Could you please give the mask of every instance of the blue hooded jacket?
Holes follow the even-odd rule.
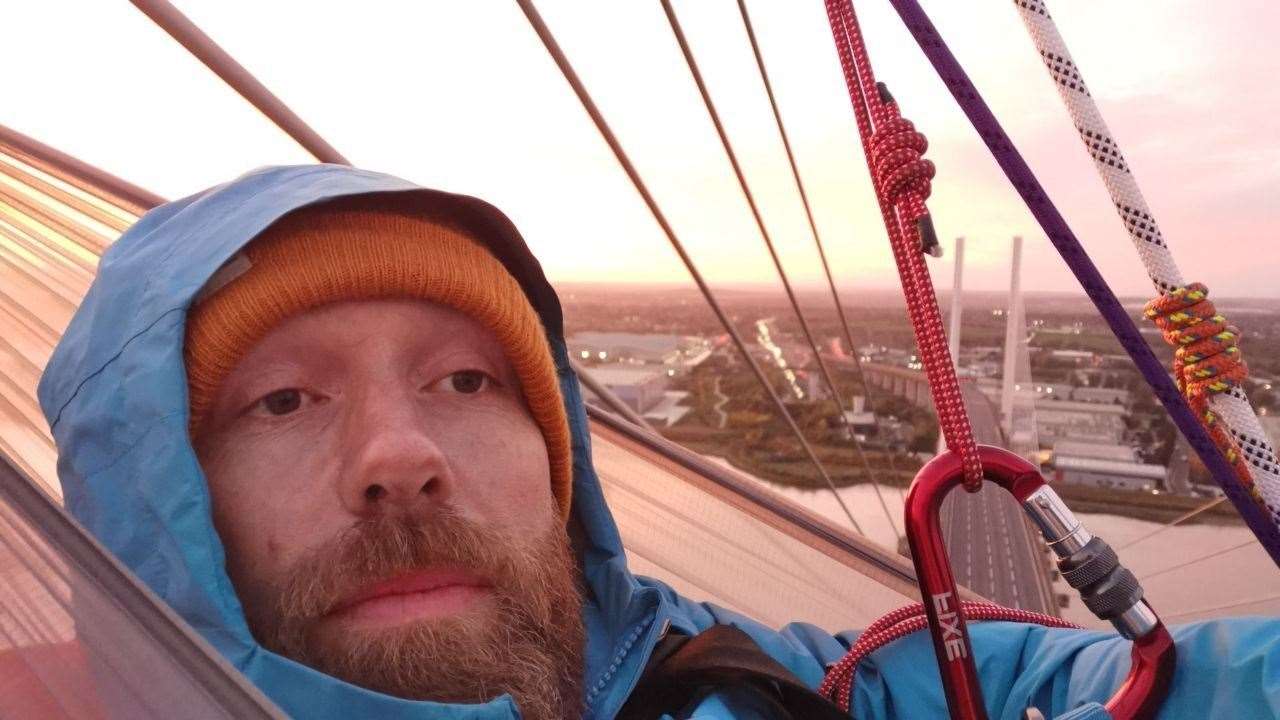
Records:
[[[567,362],[558,299],[513,226],[498,210],[478,200],[423,189],[396,178],[334,165],[265,168],[193,196],[158,207],[136,223],[103,256],[96,279],[52,357],[39,386],[39,398],[60,450],[58,466],[67,508],[89,531],[287,713],[302,718],[458,719],[495,720],[520,717],[510,696],[475,705],[407,701],[357,688],[270,652],[254,641],[224,567],[224,551],[211,520],[209,492],[188,437],[188,398],[182,354],[186,310],[214,272],[271,223],[297,208],[343,196],[377,193],[412,193],[451,204],[521,283],[547,328],[573,434],[574,474],[572,521],[577,526],[586,588],[585,718],[610,719],[624,703],[661,634],[673,628],[692,635],[720,622],[737,626],[808,684],[817,687],[826,666],[844,654],[857,633],[830,634],[810,625],[793,624],[776,631],[727,610],[681,598],[660,582],[630,574],[621,541],[592,465],[589,430],[577,380]],[[1106,717],[1095,703],[1108,698],[1128,671],[1128,643],[1111,634],[986,622],[970,627],[990,716],[1015,720],[1032,704],[1050,716]],[[1161,718],[1266,718],[1280,715],[1280,622],[1252,619],[1202,623],[1177,630],[1178,673]],[[858,671],[854,715],[867,720],[946,717],[931,642],[919,632],[875,653]],[[720,691],[679,712],[679,718],[757,718],[751,698]]]

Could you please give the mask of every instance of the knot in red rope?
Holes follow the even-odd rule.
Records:
[[[1207,287],[1200,283],[1190,283],[1146,304],[1144,315],[1160,329],[1166,342],[1174,348],[1173,374],[1179,388],[1202,419],[1211,436],[1232,466],[1242,483],[1257,495],[1252,476],[1235,442],[1226,432],[1207,405],[1211,397],[1239,386],[1248,374],[1239,347],[1240,330],[1226,321],[1209,300]]]
[[[927,138],[915,129],[912,123],[898,115],[895,108],[890,118],[876,129],[871,138],[871,162],[880,192],[887,202],[894,204],[905,201],[918,208],[919,212],[913,212],[907,219],[913,221],[924,213],[924,201],[931,193],[931,180],[936,174],[935,165],[922,157],[928,146]],[[897,107],[892,104],[885,109]]]

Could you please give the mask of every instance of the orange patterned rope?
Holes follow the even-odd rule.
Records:
[[[1174,348],[1173,372],[1175,381],[1188,400],[1235,471],[1240,480],[1257,499],[1261,499],[1242,455],[1222,424],[1208,406],[1211,397],[1239,386],[1248,375],[1239,347],[1240,331],[1223,317],[1208,299],[1208,288],[1200,283],[1192,283],[1184,287],[1177,288],[1145,305],[1144,315],[1160,329],[1166,342]]]

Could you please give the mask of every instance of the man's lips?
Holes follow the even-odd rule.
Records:
[[[462,568],[436,568],[401,575],[366,587],[340,602],[327,614],[375,624],[396,624],[420,619],[456,615],[491,592],[491,584],[481,576]]]

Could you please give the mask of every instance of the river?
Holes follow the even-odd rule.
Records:
[[[1120,552],[1122,560],[1143,582],[1149,601],[1163,618],[1175,624],[1215,617],[1243,615],[1280,615],[1280,573],[1244,525],[1190,525],[1173,528]],[[840,489],[840,494],[869,538],[887,547],[896,548],[895,535],[877,500],[874,486],[861,485]],[[1160,526],[1156,523],[1108,514],[1080,513],[1078,517],[1089,530],[1118,548]],[[811,491],[776,485],[757,479],[759,483],[844,527],[849,524],[830,491]],[[1096,621],[1066,584],[1058,583],[1057,590],[1071,594],[1071,603],[1063,612],[1067,619],[1088,627],[1109,627],[1108,623]],[[902,527],[903,492],[887,486],[880,488],[898,529]],[[1244,546],[1176,570],[1160,573],[1164,569],[1243,544]]]

